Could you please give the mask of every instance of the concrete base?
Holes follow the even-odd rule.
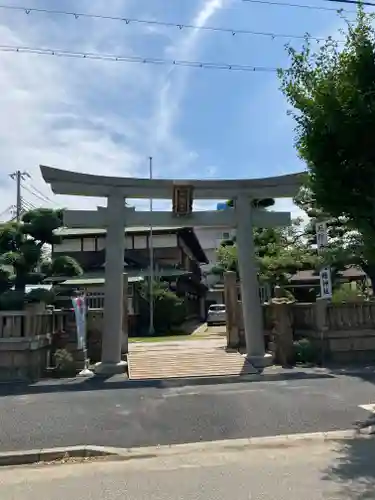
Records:
[[[86,368],[85,368],[79,372],[78,375],[80,377],[90,377],[94,375],[94,374],[90,369]]]
[[[273,365],[273,357],[271,354],[267,353],[263,355],[265,356],[254,356],[246,354],[245,355],[245,356],[249,363],[250,363],[256,368],[262,371],[265,368]]]
[[[97,375],[113,375],[125,373],[127,368],[127,362],[122,360],[118,363],[106,363],[100,362],[95,364],[94,373]]]

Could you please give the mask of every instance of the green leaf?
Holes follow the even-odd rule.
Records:
[[[22,216],[22,222],[13,222],[0,225],[0,263],[2,274],[0,271],[0,293],[5,292],[14,285],[18,299],[24,296],[26,284],[40,284],[45,277],[53,274],[65,276],[76,276],[82,274],[82,269],[75,260],[69,257],[62,256],[52,262],[44,259],[49,245],[61,241],[53,232],[63,224],[62,210],[42,209],[31,210]]]
[[[291,112],[296,124],[296,145],[299,155],[306,163],[309,173],[307,191],[313,192],[316,202],[312,205],[308,197],[309,193],[302,190],[298,196],[298,202],[306,206],[308,215],[318,219],[328,214],[334,218],[343,217],[362,234],[375,238],[375,150],[373,146],[375,131],[375,35],[373,25],[374,15],[365,13],[360,4],[355,23],[347,23],[343,48],[329,38],[320,48],[313,50],[308,39],[300,52],[289,47],[290,68],[279,72],[282,90],[292,108]]]
[[[83,274],[83,270],[76,260],[69,256],[59,256],[54,259],[50,264],[49,271],[51,276],[63,276],[70,277],[79,276]]]

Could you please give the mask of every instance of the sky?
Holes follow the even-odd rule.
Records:
[[[9,174],[19,169],[32,177],[24,179],[22,195],[28,206],[67,206],[71,208],[94,208],[103,201],[90,198],[55,196],[41,179],[39,164],[94,174],[145,177],[149,176],[148,157],[153,156],[154,178],[257,178],[297,172],[305,169],[294,148],[294,123],[287,113],[288,106],[280,90],[276,72],[246,72],[68,58],[0,51],[0,213],[5,211],[1,218],[8,217],[7,208],[16,202],[16,186]],[[342,23],[335,11],[299,8],[236,0],[40,0],[8,1],[0,6],[0,46],[47,48],[67,51],[258,66],[270,68],[286,67],[289,61],[284,45],[289,42],[298,49],[301,42],[288,36],[309,33],[317,37],[336,36]],[[20,10],[4,9],[2,5],[83,13],[103,16],[107,19]],[[288,35],[277,37],[204,30],[198,28],[217,27]],[[194,25],[196,29],[108,19],[113,17]],[[320,0],[295,0],[295,2],[326,8],[340,8],[341,4]],[[279,200],[275,209],[290,210],[294,216],[300,214],[290,200]],[[168,208],[169,202],[155,202],[155,208]],[[212,207],[212,202],[201,203],[198,208]]]

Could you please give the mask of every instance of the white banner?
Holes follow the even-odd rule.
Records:
[[[77,335],[77,343],[78,349],[86,349],[86,300],[85,296],[80,296],[76,297],[72,297],[72,302],[75,314]]]
[[[316,228],[317,246],[318,250],[323,247],[327,246],[328,242],[328,238],[327,225],[325,222],[321,222],[316,224]]]
[[[329,265],[320,270],[320,284],[321,298],[330,299],[332,296],[332,292],[331,271]],[[328,245],[328,237],[327,224],[324,222],[320,222],[316,224],[316,231],[317,247],[318,251]]]
[[[331,298],[332,296],[331,272],[329,267],[325,267],[321,269],[320,274],[320,282],[321,294],[321,298]]]

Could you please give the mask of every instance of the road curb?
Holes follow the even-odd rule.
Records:
[[[0,452],[0,466],[11,466],[35,464],[41,462],[51,462],[60,461],[66,459],[85,459],[99,457],[108,457],[117,455],[104,448],[91,446],[74,446],[70,447],[63,447],[43,449],[36,449],[21,451]]]
[[[375,435],[359,433],[353,430],[346,430],[342,431],[336,431],[294,434],[216,441],[144,447],[132,448],[124,448],[93,446],[77,446],[15,452],[6,452],[0,453],[0,466],[11,466],[30,465],[40,463],[64,461],[70,459],[86,459],[102,457],[111,460],[124,460],[149,459],[163,457],[190,455],[203,453],[223,453],[243,451],[250,449],[275,448],[299,446],[305,444],[316,444],[324,442],[343,442],[353,440],[375,439]]]
[[[346,441],[357,439],[375,439],[374,435],[367,434],[352,430],[347,430],[343,431],[336,431],[309,433],[270,436],[239,439],[233,439],[218,441],[191,443],[182,444],[124,449],[117,449],[117,454],[125,458],[130,459],[189,454],[200,453],[204,452],[207,453],[238,451],[249,449],[288,447],[296,446],[309,443],[335,442]],[[114,452],[115,448],[108,448],[108,451]]]
[[[159,379],[130,379],[126,380],[127,387],[144,387],[175,388],[189,386],[222,385],[234,383],[257,382],[279,382],[293,380],[322,379],[327,378],[334,378],[334,375],[324,371],[307,373],[300,371],[282,373],[278,372],[274,373],[257,373],[242,375],[223,375],[217,376],[213,375],[209,376],[181,377],[175,377]]]

